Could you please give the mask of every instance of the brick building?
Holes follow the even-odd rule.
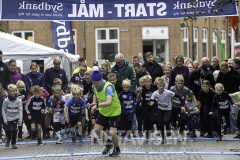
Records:
[[[229,36],[230,30],[227,17],[208,17],[204,18],[199,18],[192,23],[189,23],[187,27],[181,28],[180,24],[183,22],[183,19],[170,19],[148,20],[111,21],[72,21],[72,27],[74,32],[75,46],[75,50],[81,57],[85,57],[90,67],[93,61],[104,59],[114,60],[114,55],[119,52],[125,56],[127,60],[131,61],[131,57],[139,53],[145,53],[149,51],[153,52],[155,56],[159,56],[161,61],[173,62],[174,54],[181,54],[194,60],[201,60],[202,57],[206,56],[210,58],[217,56],[221,59],[221,52],[219,44],[216,37],[212,30],[215,29],[219,36],[225,48],[226,56],[228,59],[230,56],[230,40]],[[50,21],[1,21],[1,28],[7,32],[49,47],[53,47],[52,25]]]

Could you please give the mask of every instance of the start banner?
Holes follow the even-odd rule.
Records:
[[[195,15],[194,14],[194,7],[197,11],[201,11],[205,12],[199,15],[201,17],[205,16],[209,17],[226,16],[231,16],[238,15],[238,11],[236,3],[230,3],[222,7],[221,6],[222,12],[217,13],[210,13],[211,9],[216,8],[216,3],[219,0],[194,0],[194,4],[189,3],[189,0],[144,0],[0,0],[0,20],[45,20],[76,21],[101,20],[121,20],[144,19],[181,18]],[[184,9],[188,9],[185,13]]]

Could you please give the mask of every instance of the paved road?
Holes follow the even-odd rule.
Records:
[[[153,137],[151,141],[147,143],[144,139],[138,138],[131,140],[133,141],[122,140],[120,145],[122,153],[117,159],[135,159],[139,160],[150,159],[183,160],[210,160],[208,159],[219,160],[223,159],[231,160],[240,159],[238,155],[240,152],[240,141],[231,139],[235,135],[231,134],[224,137],[222,142],[217,142],[213,139],[204,139],[200,138],[192,139],[186,139],[182,142],[178,142],[173,133],[173,136],[167,139],[167,144],[160,144],[160,137]],[[42,146],[37,146],[35,141],[26,140],[17,143],[18,149],[14,150],[10,148],[6,148],[4,144],[0,144],[0,159],[44,159],[68,159],[66,160],[75,159],[111,159],[113,158],[106,156],[100,154],[104,147],[99,139],[99,143],[92,143],[90,138],[85,138],[83,144],[76,143],[72,144],[70,139],[64,140],[64,143],[59,145],[55,144],[56,139],[51,138],[42,142],[46,143]]]

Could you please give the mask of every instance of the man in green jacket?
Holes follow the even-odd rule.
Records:
[[[133,66],[132,68],[132,64],[131,66],[128,61],[124,60],[124,56],[120,53],[119,53],[115,56],[115,60],[116,64],[112,69],[111,72],[116,74],[117,80],[117,82],[122,83],[123,80],[128,79],[131,81],[131,90],[135,91],[137,82],[136,81],[136,76]]]

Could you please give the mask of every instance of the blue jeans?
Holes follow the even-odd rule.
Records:
[[[135,112],[133,117],[132,124],[132,130],[134,134],[135,130],[139,129],[137,127],[136,116]]]
[[[188,122],[188,126],[190,131],[191,132],[195,133],[195,130],[196,120],[199,115],[197,114],[192,114],[190,118],[189,116]]]
[[[237,119],[234,119],[232,115],[232,113],[238,114],[238,110],[236,109],[230,104],[231,111],[229,117],[230,115],[230,125],[231,129],[233,132],[238,131],[237,123]],[[234,98],[233,101],[235,102]]]

